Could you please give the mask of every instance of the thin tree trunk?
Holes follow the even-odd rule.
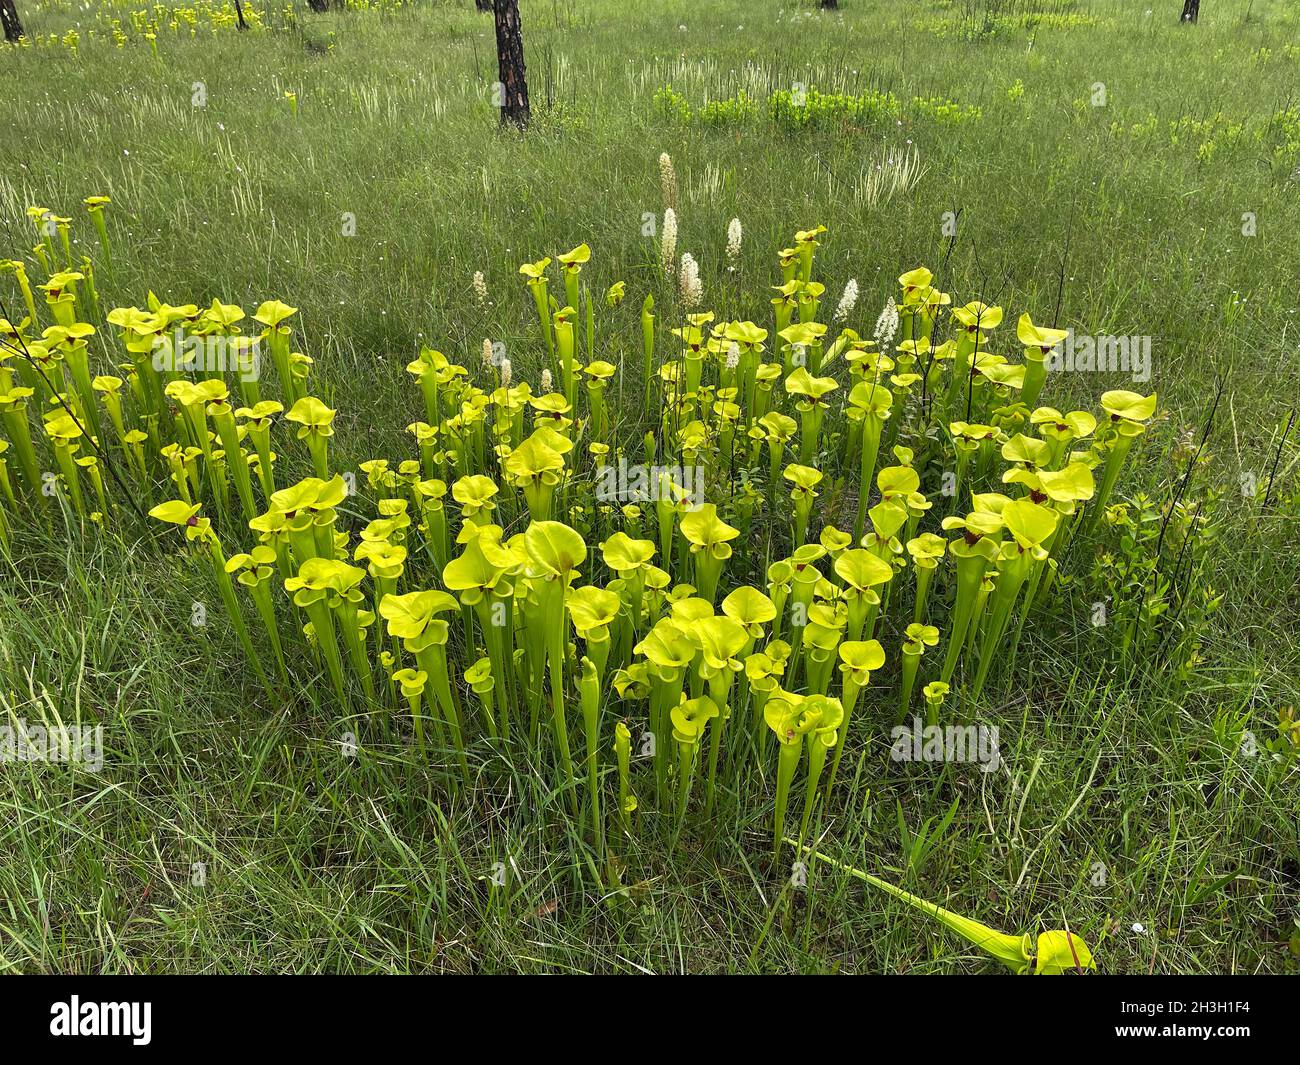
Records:
[[[5,40],[11,42],[17,42],[24,34],[21,22],[15,4],[14,0],[0,0],[0,21],[3,25]]]
[[[328,10],[328,0],[308,0],[308,4],[312,11],[319,13],[322,13]]]
[[[238,29],[242,31],[248,29],[243,10],[241,0],[234,0],[238,21]]]
[[[477,10],[481,12],[492,12],[494,9],[494,5],[493,0],[475,0]]]
[[[1185,23],[1195,23],[1198,21],[1200,0],[1185,0],[1182,14],[1181,21]]]
[[[530,115],[521,25],[517,0],[494,0],[495,26],[499,68],[499,90],[502,123],[511,123],[521,128],[528,124]]]
[[[838,10],[838,0],[821,0],[820,5],[822,9],[833,10]]]

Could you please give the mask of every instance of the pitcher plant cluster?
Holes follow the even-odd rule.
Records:
[[[467,358],[466,366],[427,346],[407,364],[412,412],[404,454],[374,455],[347,469],[335,458],[335,411],[318,394],[291,305],[269,299],[250,314],[234,304],[103,306],[95,278],[112,271],[106,197],[85,202],[101,245],[97,262],[73,258],[66,221],[33,207],[36,244],[28,256],[2,264],[19,318],[0,325],[0,546],[15,550],[18,525],[91,533],[129,522],[135,497],[191,564],[210,573],[248,668],[273,701],[291,689],[308,691],[367,743],[399,738],[432,765],[452,796],[474,786],[484,745],[498,745],[547,774],[602,871],[642,833],[675,835],[733,801],[770,809],[771,856],[798,859],[825,813],[853,801],[842,756],[915,713],[934,724],[967,720],[989,682],[1007,683],[1026,629],[1067,591],[1057,576],[1072,540],[1093,535],[1156,408],[1156,396],[1106,391],[1097,410],[1059,410],[1042,402],[1046,358],[1066,333],[977,300],[959,304],[923,266],[904,274],[877,321],[860,333],[813,273],[824,226],[803,230],[779,253],[768,322],[725,320],[669,286],[628,309],[621,280],[593,298],[583,277],[593,262],[588,245],[520,267],[520,297],[537,329],[531,349],[514,361],[541,371],[534,386],[508,360]],[[259,346],[270,374],[191,374],[156,356],[180,337],[218,337],[235,350]],[[1052,961],[1035,969],[1028,936],[997,939],[994,952],[1019,971],[1062,971],[1062,950],[1092,963],[1083,944],[1051,932]],[[657,470],[651,492],[623,501],[596,493],[607,464],[623,462]],[[625,320],[638,342],[625,351],[610,341]],[[931,906],[937,917],[966,935],[974,924]],[[703,471],[703,484],[681,485],[672,471]]]

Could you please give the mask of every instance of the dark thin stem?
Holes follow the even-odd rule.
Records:
[[[1262,509],[1267,509],[1269,503],[1276,474],[1285,442],[1296,419],[1296,408],[1293,407],[1283,434],[1279,442],[1270,474],[1265,496],[1262,505]]]
[[[1169,522],[1176,508],[1183,498],[1208,439],[1226,383],[1226,378],[1220,372],[1217,382],[1215,395],[1203,429],[1197,449],[1189,462],[1181,484],[1162,521],[1156,552],[1158,558],[1163,544]]]
[[[1195,533],[1201,510],[1202,503],[1198,502],[1177,560],[1175,566],[1170,585],[1171,589],[1177,592],[1178,588],[1177,582],[1183,559],[1191,539]],[[1177,610],[1167,624],[1160,646],[1157,650],[1156,661],[1161,659],[1186,605],[1186,594],[1179,592],[1178,597],[1178,603]]]
[[[1163,517],[1158,538],[1153,557],[1154,561],[1151,584],[1155,584],[1160,575],[1163,544],[1169,524],[1186,491],[1209,436],[1221,397],[1226,385],[1226,379],[1221,372],[1217,379],[1216,392],[1203,429],[1197,450],[1189,460],[1185,474]],[[1131,637],[1135,639],[1141,618],[1141,612],[1145,605],[1148,593],[1148,587],[1144,581],[1141,599],[1134,617]]]
[[[107,454],[98,441],[72,410],[43,369],[30,353],[20,331],[15,330],[14,334],[19,343],[16,345],[6,338],[0,337],[0,343],[24,357],[42,378],[59,404],[72,420],[92,447],[116,484],[145,527],[149,528],[148,517],[120,476],[114,463],[110,461]],[[0,315],[12,322],[7,305],[0,301]]]

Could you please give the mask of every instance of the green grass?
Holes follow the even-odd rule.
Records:
[[[1112,632],[1090,626],[1092,558],[1071,559],[1074,590],[1065,608],[1032,630],[1008,687],[989,686],[982,717],[1000,726],[1005,768],[898,766],[888,756],[887,730],[853,735],[825,852],[1007,931],[1069,926],[1087,941],[1104,972],[1294,972],[1300,842],[1296,764],[1285,770],[1239,754],[1242,730],[1274,736],[1277,709],[1300,698],[1295,506],[1265,515],[1239,488],[1243,473],[1266,482],[1296,389],[1295,234],[1300,226],[1300,119],[1273,118],[1294,105],[1298,14],[1283,1],[1209,0],[1199,27],[1178,27],[1176,3],[1039,3],[1061,19],[1019,22],[1031,5],[844,1],[840,14],[716,0],[522,4],[536,126],[525,139],[497,131],[491,23],[467,2],[313,16],[191,38],[162,29],[156,59],[141,38],[118,50],[69,5],[20,3],[29,33],[62,35],[81,17],[78,54],[47,43],[0,51],[0,246],[17,255],[32,245],[32,202],[78,217],[87,194],[108,194],[117,261],[102,297],[111,305],[275,298],[298,307],[316,393],[340,411],[333,456],[341,469],[378,454],[404,456],[419,397],[402,368],[424,342],[472,366],[483,338],[503,339],[518,375],[533,378],[542,363],[518,264],[589,241],[594,291],[626,279],[629,297],[601,320],[600,348],[611,361],[629,358],[609,397],[629,435],[655,415],[640,408],[637,307],[658,276],[643,213],[660,211],[659,151],[669,151],[681,184],[679,247],[701,260],[707,307],[769,325],[775,250],[808,225],[830,228],[817,259],[829,302],[855,276],[864,290],[853,324],[867,334],[896,276],[919,262],[964,301],[979,297],[1083,332],[1153,336],[1154,386],[1167,415],[1143,441],[1119,492],[1167,498],[1189,460],[1182,442],[1205,419],[1217,374],[1228,381],[1193,493],[1220,488],[1207,573],[1225,602],[1200,637],[1200,662],[1187,678],[1113,665]],[[104,721],[105,771],[6,764],[0,769],[0,960],[13,971],[993,971],[949,933],[824,866],[810,870],[806,889],[769,867],[770,780],[670,847],[652,836],[625,853],[625,891],[603,897],[582,857],[563,799],[520,753],[475,746],[476,788],[455,802],[404,749],[343,758],[341,719],[322,681],[271,707],[244,664],[213,588],[165,544],[20,529],[13,558],[0,563],[0,710],[31,721],[44,711]],[[904,115],[790,131],[767,117],[766,98],[797,83],[829,93],[892,92]],[[926,170],[912,191],[872,205],[865,172],[912,141]],[[696,111],[742,90],[761,102],[742,121],[674,117],[654,101],[670,85]],[[1127,380],[1105,374],[1052,378],[1045,400],[1065,410]],[[953,824],[909,863],[898,813],[912,836],[959,801]],[[723,270],[728,219],[746,228],[735,275]],[[979,117],[945,122],[917,96],[979,109]],[[1295,435],[1277,479],[1295,494]],[[188,623],[195,600],[218,620],[200,632]],[[940,230],[944,211],[960,212],[955,243]],[[486,275],[490,305],[479,308],[471,279]],[[896,702],[884,685],[875,705],[883,723]],[[511,867],[505,887],[493,887],[494,863]],[[1242,236],[1243,212],[1257,217],[1258,236]],[[341,236],[341,215],[355,214],[356,237]],[[193,863],[206,863],[202,886],[191,883]]]

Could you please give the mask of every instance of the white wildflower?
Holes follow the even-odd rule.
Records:
[[[680,290],[683,303],[687,309],[693,309],[701,303],[703,298],[703,288],[699,273],[698,264],[690,252],[682,254],[680,269]]]
[[[484,338],[482,345],[482,353],[481,357],[483,365],[490,369],[495,363],[493,346],[490,339]]]
[[[512,366],[511,362],[508,358],[504,358],[501,363],[500,371],[502,388],[509,388],[512,380]]]
[[[481,307],[486,305],[488,296],[488,292],[486,282],[482,271],[476,271],[473,276],[473,288],[477,301]]]
[[[541,374],[540,385],[540,393],[545,394],[552,392],[553,383],[551,371],[548,369],[543,369]]]
[[[888,300],[878,319],[875,327],[874,336],[880,350],[885,351],[891,346],[899,327],[899,314],[892,295]]]
[[[677,221],[675,211],[670,207],[664,212],[661,236],[661,261],[666,275],[671,277],[675,269],[677,238]]]
[[[844,321],[854,311],[859,295],[859,288],[856,279],[851,278],[846,285],[834,315],[834,320],[838,322]]]
[[[675,210],[678,204],[678,187],[676,174],[671,158],[667,152],[662,152],[659,158],[659,166],[663,201],[665,208]]]
[[[730,267],[734,269],[740,256],[743,236],[742,226],[739,219],[732,217],[728,227],[728,238],[726,248],[726,256]]]
[[[732,341],[727,350],[725,366],[728,371],[736,369],[738,365],[740,357],[740,350],[738,342]]]

